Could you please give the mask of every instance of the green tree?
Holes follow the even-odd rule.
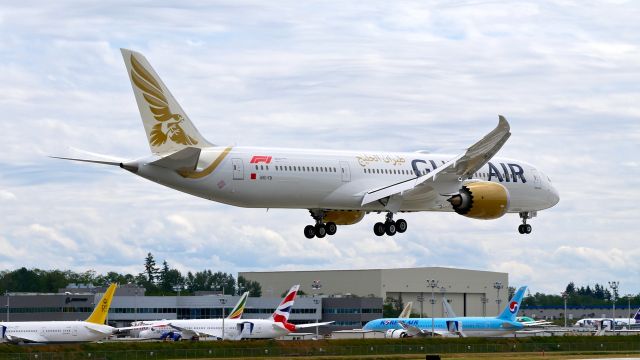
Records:
[[[262,291],[260,283],[252,280],[248,280],[242,276],[239,276],[237,282],[238,286],[238,290],[237,294],[240,295],[246,291],[249,291],[249,296],[254,297],[259,297],[262,295]]]
[[[151,252],[150,254],[150,251],[145,259],[145,263],[144,265],[145,269],[145,273],[147,277],[147,280],[149,284],[153,284],[155,283],[156,275],[157,275],[159,270],[156,266],[156,262]]]

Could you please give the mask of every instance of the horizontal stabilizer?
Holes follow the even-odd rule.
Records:
[[[49,156],[50,158],[68,160],[75,161],[92,163],[108,165],[116,166],[120,166],[121,162],[106,161],[98,160],[83,159],[77,158],[60,157],[54,156]]]
[[[334,321],[330,321],[328,322],[311,323],[303,324],[297,324],[295,325],[296,329],[309,328],[319,326],[325,326],[335,322]]]
[[[201,152],[201,148],[187,147],[186,148],[164,157],[158,160],[152,162],[149,164],[172,170],[179,171],[195,171]]]

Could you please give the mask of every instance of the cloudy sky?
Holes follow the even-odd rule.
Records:
[[[640,8],[638,2],[530,1],[418,1],[414,2],[266,1],[115,1],[24,1],[0,4],[0,109],[3,115],[0,160],[0,269],[31,267],[140,273],[147,251],[183,271],[208,268],[227,272],[285,269],[339,269],[444,266],[509,272],[511,285],[529,284],[532,291],[559,293],[570,280],[583,285],[619,280],[622,293],[640,293],[638,224],[640,195]],[[71,147],[130,159],[146,155],[149,149],[120,53],[121,46],[143,52],[203,134],[217,144],[399,151],[432,150],[456,154],[496,126],[498,113],[510,119],[513,135],[499,154],[528,161],[547,172],[562,196],[557,207],[540,213],[529,236],[517,234],[518,215],[508,215],[495,221],[477,221],[450,214],[408,214],[409,232],[390,238],[373,236],[372,225],[383,217],[371,214],[357,225],[340,228],[337,236],[307,240],[301,230],[311,221],[306,210],[239,209],[178,193],[115,168],[53,160],[46,155],[70,155]]]

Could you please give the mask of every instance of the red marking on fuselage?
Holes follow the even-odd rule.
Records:
[[[250,161],[250,163],[255,164],[260,163],[264,163],[268,164],[271,162],[272,158],[272,156],[253,156]]]

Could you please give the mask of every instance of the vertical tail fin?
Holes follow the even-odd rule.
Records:
[[[104,324],[116,289],[118,284],[112,283],[107,289],[91,314],[85,321],[98,324]]]
[[[152,153],[162,156],[181,150],[187,147],[195,147],[199,148],[213,146],[198,131],[186,114],[144,56],[140,53],[125,49],[121,50],[144,126]]]
[[[287,293],[280,304],[271,316],[270,319],[275,322],[285,323],[287,322],[298,290],[300,285],[294,285]]]
[[[242,317],[243,313],[249,293],[250,292],[244,292],[236,305],[230,313],[227,318],[230,319],[239,319]]]
[[[399,315],[398,318],[410,318],[411,313],[412,309],[412,302],[408,302],[405,306],[402,311]]]
[[[515,321],[522,300],[527,287],[523,286],[518,289],[503,311],[497,318],[502,320],[509,321]]]
[[[640,307],[635,314],[634,318],[636,322],[636,324],[640,324]]]

